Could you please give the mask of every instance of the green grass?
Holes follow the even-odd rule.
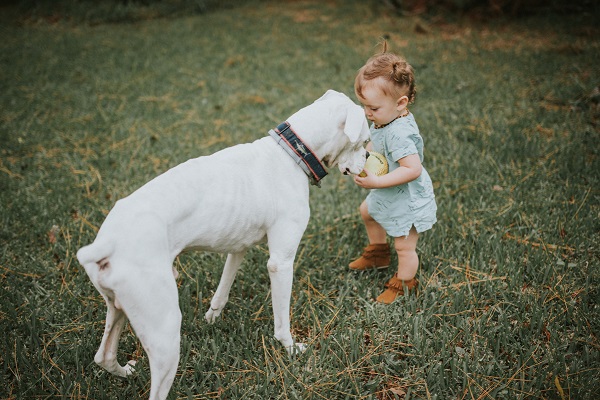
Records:
[[[207,253],[185,254],[176,261],[183,318],[181,360],[170,398],[393,399],[595,399],[600,397],[600,309],[599,104],[592,92],[600,83],[600,32],[595,24],[598,14],[539,15],[520,20],[479,23],[463,19],[387,17],[358,2],[314,2],[256,3],[188,17],[142,20],[127,24],[90,24],[69,20],[38,20],[3,12],[0,34],[0,399],[61,398],[88,399],[132,399],[148,397],[150,376],[146,356],[130,329],[122,337],[119,359],[138,358],[139,373],[128,379],[115,378],[92,363],[103,329],[105,306],[75,258],[76,249],[90,242],[114,202],[158,174],[187,159],[264,136],[269,129],[331,88],[353,95],[353,75],[373,52],[381,36],[388,35],[392,49],[408,58],[416,68],[419,94],[413,109],[426,142],[425,164],[435,183],[440,222],[419,240],[421,291],[386,307],[372,302],[392,272],[350,273],[346,266],[367,244],[357,208],[366,193],[334,170],[319,189],[311,189],[312,218],[298,252],[291,310],[294,335],[310,345],[307,352],[291,360],[274,339],[265,246],[249,252],[222,319],[209,326],[202,318],[218,282],[224,257]]]

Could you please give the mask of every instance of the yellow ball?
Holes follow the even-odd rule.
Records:
[[[376,152],[369,152],[369,156],[366,161],[364,168],[364,170],[368,170],[371,173],[373,173],[378,176],[384,175],[388,173],[389,169],[388,163],[384,155]],[[364,171],[359,174],[360,177],[365,177],[366,173]]]

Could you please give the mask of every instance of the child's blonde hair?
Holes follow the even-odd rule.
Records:
[[[416,88],[413,67],[402,58],[392,53],[387,52],[387,42],[383,41],[383,52],[370,58],[363,67],[359,70],[355,80],[355,90],[356,94],[359,98],[363,98],[362,91],[369,81],[379,78],[383,78],[383,83],[378,85],[380,90],[386,95],[392,96],[395,100],[407,95],[409,103],[413,103],[416,95]]]

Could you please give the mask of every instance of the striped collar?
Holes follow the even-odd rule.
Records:
[[[320,187],[320,180],[328,174],[323,165],[314,152],[300,138],[294,131],[287,121],[278,125],[276,128],[269,131],[270,135],[292,158],[303,170],[309,178],[311,184]]]

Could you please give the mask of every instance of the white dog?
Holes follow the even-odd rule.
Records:
[[[337,165],[343,173],[360,174],[367,156],[364,145],[370,136],[363,110],[343,94],[330,90],[312,104],[298,111],[269,135],[252,143],[233,146],[211,155],[190,160],[175,167],[154,179],[127,197],[118,201],[102,225],[94,242],[78,251],[77,256],[97,290],[102,294],[108,307],[104,335],[94,361],[113,374],[127,377],[133,370],[133,361],[122,367],[117,360],[118,340],[127,318],[148,355],[151,373],[150,400],[166,398],[175,376],[179,358],[181,314],[178,303],[176,280],[177,273],[172,267],[175,257],[186,248],[228,253],[222,277],[205,317],[210,323],[220,314],[226,304],[233,281],[247,249],[266,239],[270,255],[267,266],[271,282],[272,304],[274,315],[274,335],[288,351],[303,350],[304,345],[293,340],[290,330],[289,312],[295,254],[309,219],[309,180],[316,184],[326,173],[321,162],[330,167]]]

